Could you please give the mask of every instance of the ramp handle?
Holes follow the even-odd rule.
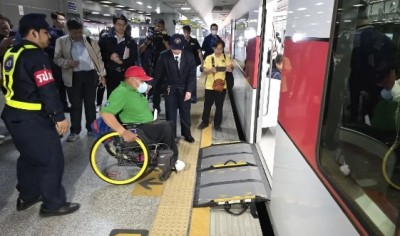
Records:
[[[233,160],[229,160],[225,162],[224,165],[226,165],[231,162],[234,162],[232,163],[237,164],[237,162]]]
[[[231,205],[230,204],[224,205],[224,210],[228,213],[232,215],[237,216],[241,215],[246,212],[246,211],[250,205],[249,203],[241,203],[241,205],[242,209],[238,212],[233,212],[231,208]]]

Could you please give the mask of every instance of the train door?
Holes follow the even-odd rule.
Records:
[[[257,93],[259,97],[256,112],[257,122],[255,133],[255,138],[259,152],[263,158],[264,167],[271,184],[271,180],[273,173],[273,169],[275,146],[275,128],[277,124],[279,100],[280,91],[282,86],[281,81],[284,59],[284,47],[283,40],[285,36],[288,1],[282,1],[275,0],[271,1],[267,1],[260,17],[262,17],[260,26],[263,33],[263,49],[260,55],[259,80],[259,84]]]

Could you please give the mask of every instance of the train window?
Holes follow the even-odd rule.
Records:
[[[400,80],[394,81],[400,78],[400,6],[391,0],[377,1],[343,0],[338,3],[336,15],[336,24],[328,76],[319,155],[322,170],[348,205],[371,235],[393,235],[400,232],[399,228],[400,194],[400,147],[396,147],[400,140]]]
[[[257,35],[258,12],[258,9],[254,9],[253,11],[250,11],[239,19],[235,20],[234,47],[234,58],[241,68],[244,69],[245,62],[246,56],[246,49],[248,40],[256,37]]]

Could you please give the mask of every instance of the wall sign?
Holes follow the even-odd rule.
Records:
[[[77,11],[77,3],[73,1],[68,1],[67,5],[68,3],[68,10],[73,11]]]

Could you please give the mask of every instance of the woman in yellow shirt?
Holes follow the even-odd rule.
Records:
[[[218,39],[215,43],[213,48],[215,53],[206,58],[204,64],[203,71],[205,75],[207,75],[205,87],[205,96],[203,112],[202,117],[202,121],[198,127],[198,129],[203,129],[209,126],[209,118],[211,109],[214,103],[216,107],[214,118],[214,128],[218,131],[222,130],[221,126],[223,114],[223,105],[226,93],[226,82],[222,91],[215,91],[213,85],[215,80],[220,79],[225,81],[226,76],[226,72],[232,72],[233,66],[230,58],[223,53],[225,46],[224,40]]]

